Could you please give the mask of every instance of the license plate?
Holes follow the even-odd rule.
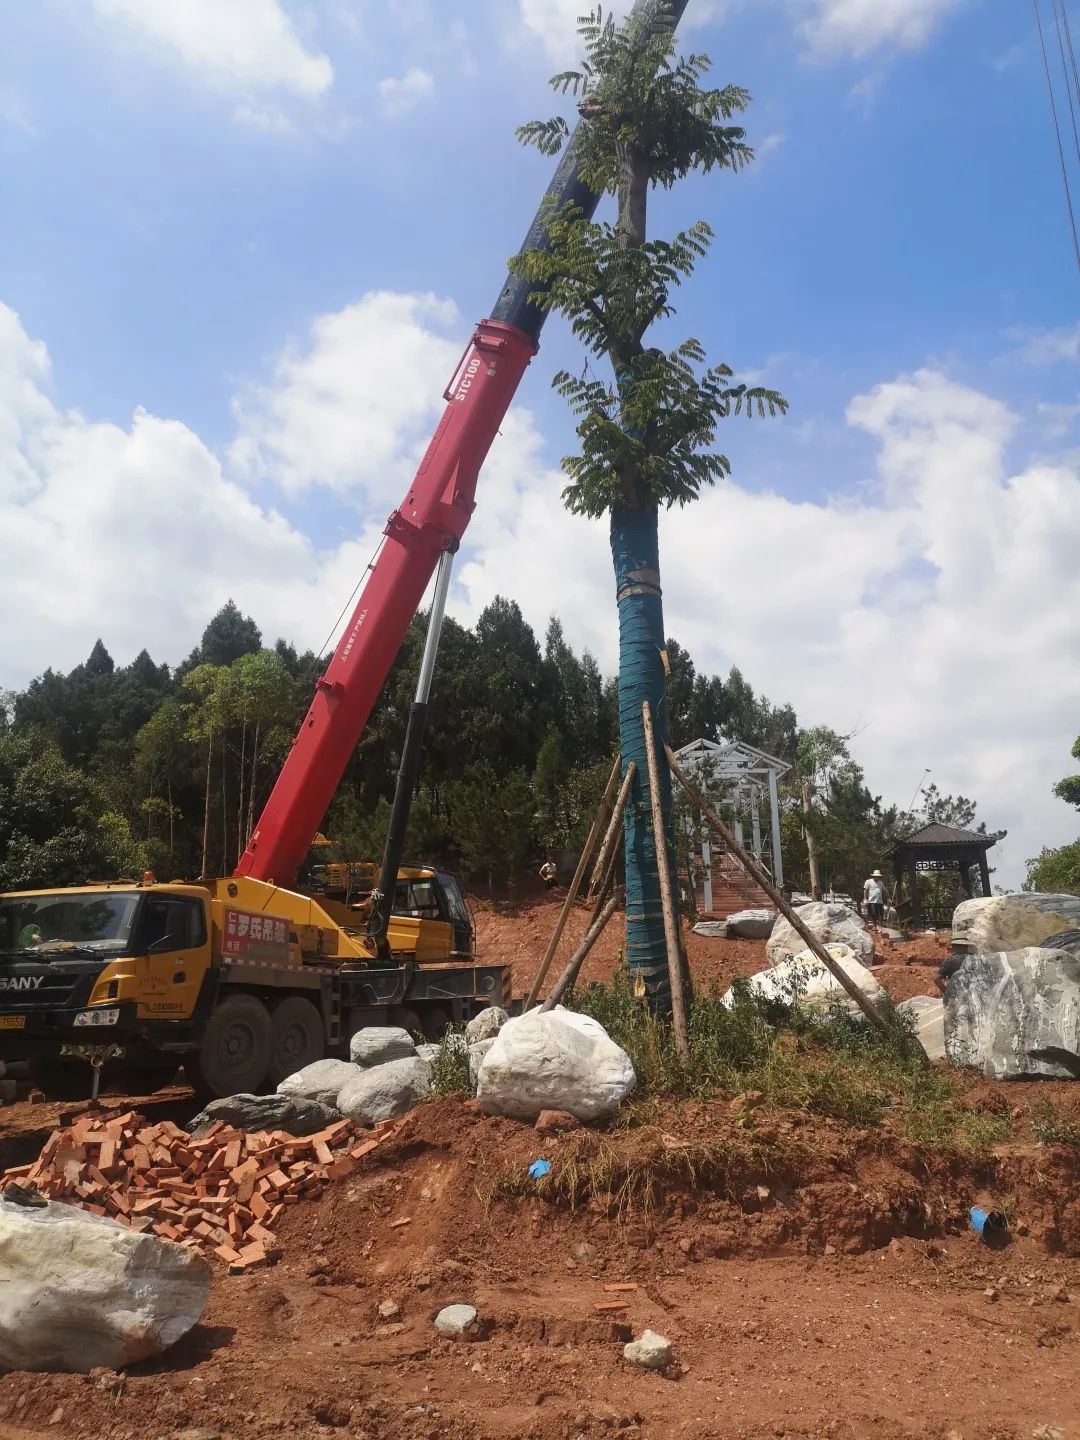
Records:
[[[26,1019],[25,1015],[0,1015],[0,1030],[14,1030],[25,1029]]]

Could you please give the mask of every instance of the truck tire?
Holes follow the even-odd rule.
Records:
[[[292,996],[282,999],[273,1009],[271,1015],[271,1054],[268,1077],[269,1083],[274,1087],[288,1076],[323,1057],[325,1052],[325,1033],[322,1018],[316,1006],[303,997]]]
[[[258,1093],[266,1079],[271,1057],[271,1020],[265,1005],[256,997],[243,991],[222,998],[209,1019],[200,1052],[185,1059],[184,1068],[198,1098],[203,1102],[239,1093]]]

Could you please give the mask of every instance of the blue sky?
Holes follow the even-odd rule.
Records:
[[[121,659],[143,644],[170,661],[186,652],[213,607],[232,592],[273,633],[317,645],[347,597],[438,411],[438,395],[473,321],[488,312],[551,166],[514,142],[514,125],[553,109],[545,78],[573,49],[574,0],[484,0],[454,11],[426,0],[186,0],[6,0],[0,75],[0,337],[0,470],[10,568],[24,570],[0,645],[0,686],[81,658],[98,632]],[[713,55],[716,78],[748,86],[755,98],[746,123],[760,158],[748,174],[695,181],[653,203],[656,234],[704,216],[716,230],[714,253],[682,296],[672,334],[696,333],[712,356],[779,387],[792,402],[787,420],[728,430],[735,483],[665,525],[669,626],[708,669],[733,664],[806,720],[860,731],[854,746],[876,788],[905,801],[926,764],[941,787],[976,793],[989,823],[1011,828],[1002,863],[1016,881],[1028,852],[1075,836],[1075,816],[1046,793],[1080,727],[1075,642],[1062,616],[1076,600],[1078,286],[1030,10],[982,0],[690,0],[684,41]],[[557,463],[574,436],[547,379],[579,354],[553,319],[488,471],[453,602],[466,621],[497,591],[513,593],[538,627],[553,608],[613,668],[614,630],[602,529],[561,515]]]

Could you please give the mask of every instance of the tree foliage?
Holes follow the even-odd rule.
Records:
[[[513,258],[510,268],[536,286],[535,303],[564,315],[588,351],[612,361],[614,382],[562,370],[552,382],[578,419],[579,454],[564,458],[566,505],[576,513],[595,517],[622,507],[668,507],[694,500],[703,487],[731,473],[728,459],[714,449],[719,421],[736,414],[777,414],[787,405],[774,390],[733,383],[733,370],[723,363],[706,369],[703,347],[691,336],[667,351],[645,345],[645,334],[656,321],[675,315],[672,294],[708,252],[714,232],[701,220],[667,240],[646,238],[645,218],[650,188],[669,188],[689,173],[741,169],[753,156],[742,128],[729,123],[750,101],[741,87],[706,88],[701,83],[711,64],[705,54],[677,56],[671,17],[632,15],[622,26],[598,7],[578,21],[585,54],[581,67],[552,77],[554,90],[576,97],[582,123],[573,142],[583,178],[596,193],[618,196],[617,222],[592,221],[571,204],[547,216],[548,244]],[[527,123],[517,133],[522,142],[554,155],[570,140],[570,125],[560,117]]]

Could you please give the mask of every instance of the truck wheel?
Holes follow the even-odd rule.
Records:
[[[285,997],[274,1008],[271,1015],[271,1054],[268,1077],[270,1084],[276,1087],[281,1080],[323,1057],[325,1052],[325,1036],[322,1018],[314,1004],[303,997]]]
[[[226,997],[220,1002],[209,1020],[200,1051],[184,1061],[185,1072],[199,1099],[205,1101],[240,1093],[257,1093],[266,1079],[271,1057],[271,1021],[265,1005],[255,996],[241,992]]]

